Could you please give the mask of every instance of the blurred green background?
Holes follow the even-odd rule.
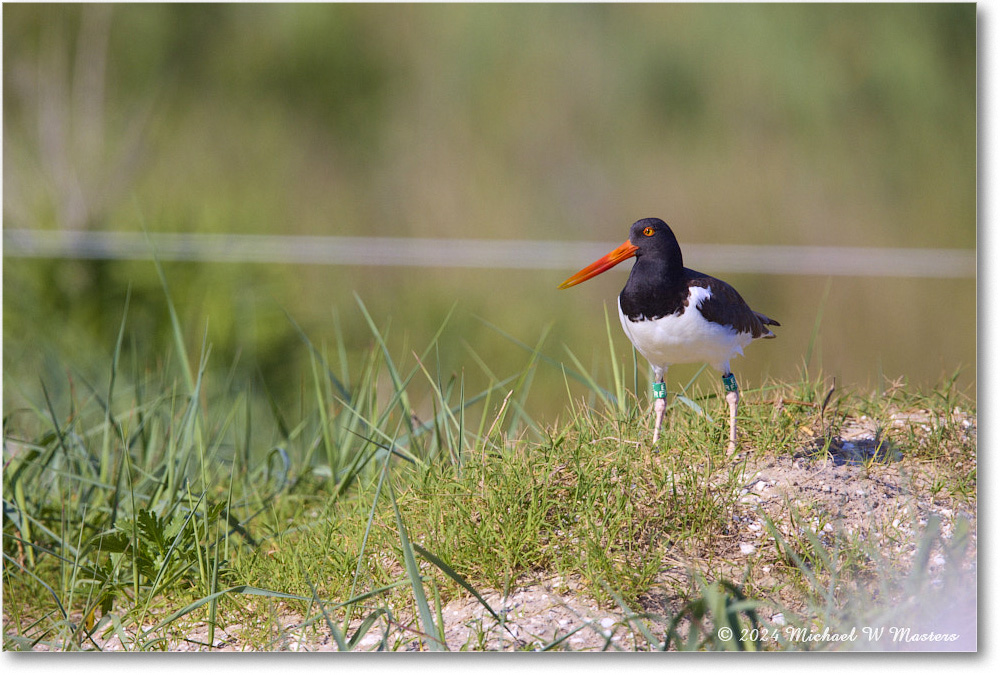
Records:
[[[974,4],[726,5],[3,5],[3,228],[433,237],[619,242],[637,218],[657,215],[671,224],[681,242],[974,249],[976,242],[976,9]],[[544,353],[565,361],[564,344],[604,378],[610,371],[602,302],[611,313],[618,352],[631,369],[628,345],[613,316],[629,264],[568,292],[555,286],[590,258],[562,271],[167,262],[164,266],[191,353],[197,354],[207,330],[214,367],[242,378],[261,378],[278,397],[293,400],[310,376],[308,353],[284,313],[289,312],[318,346],[342,329],[352,355],[373,344],[352,294],[358,292],[400,356],[422,348],[457,302],[439,353],[442,368],[466,373],[468,392],[486,380],[466,344],[501,378],[522,368],[529,355],[479,319],[533,345],[549,327]],[[778,340],[753,346],[733,365],[745,388],[768,378],[798,378],[821,310],[823,314],[808,369],[865,388],[903,375],[912,384],[931,386],[961,367],[963,387],[976,384],[976,279],[736,275],[687,257],[686,264],[732,282],[754,308],[782,321]],[[152,262],[20,258],[5,254],[3,262],[4,413],[45,384],[64,388],[71,372],[104,382],[128,287],[133,288],[125,348],[141,362],[155,364],[171,352],[170,321]],[[530,404],[540,419],[552,419],[566,407],[566,391],[560,371],[542,364],[535,377]],[[670,370],[672,392],[697,370],[687,365]]]

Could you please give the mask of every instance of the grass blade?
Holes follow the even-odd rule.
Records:
[[[419,611],[422,630],[427,640],[428,647],[434,651],[440,651],[444,645],[434,637],[438,634],[430,608],[424,591],[422,578],[414,556],[414,552],[399,510],[394,490],[390,481],[389,486],[389,492],[398,529],[405,567],[412,586],[415,601]]]
[[[512,636],[516,638],[500,617],[474,587],[469,584],[467,580],[455,571],[446,563],[435,555],[428,551],[418,544],[412,544],[415,551],[438,568],[448,576],[474,596],[499,624],[503,626]]]
[[[824,311],[832,285],[832,277],[828,277],[823,294],[818,307],[813,329],[810,336],[804,359],[805,366],[808,371],[814,349],[818,342],[821,322]]]

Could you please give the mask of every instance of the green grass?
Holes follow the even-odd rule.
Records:
[[[759,510],[767,531],[758,555],[747,561],[732,550],[734,524],[755,514],[742,500],[747,463],[788,458],[808,447],[832,448],[842,427],[863,415],[878,421],[935,503],[976,515],[975,445],[951,413],[958,406],[976,412],[950,379],[931,392],[912,392],[900,382],[874,394],[832,391],[821,374],[744,390],[740,424],[743,453],[735,463],[726,454],[725,406],[718,393],[685,383],[671,403],[661,445],[650,449],[650,417],[638,367],[612,350],[612,382],[601,383],[570,353],[568,365],[544,350],[544,337],[524,350],[524,368],[500,378],[472,351],[469,359],[491,377],[491,387],[466,392],[463,374],[440,371],[437,339],[449,329],[447,318],[426,348],[394,351],[390,327],[378,325],[359,297],[356,319],[369,325],[372,346],[360,363],[350,363],[338,329],[332,347],[317,343],[291,321],[311,362],[296,405],[282,407],[262,381],[240,382],[211,366],[211,347],[204,342],[190,362],[177,325],[175,347],[156,365],[121,362],[121,347],[129,332],[127,303],[103,384],[78,380],[74,371],[43,400],[4,413],[4,649],[102,649],[115,637],[129,651],[213,647],[218,629],[239,623],[241,646],[270,650],[327,637],[340,649],[361,649],[364,637],[379,637],[364,649],[445,648],[445,604],[471,597],[498,623],[505,617],[484,598],[488,590],[510,593],[538,579],[572,579],[579,593],[607,608],[617,608],[639,639],[629,649],[817,649],[831,645],[754,639],[779,612],[787,625],[809,631],[865,624],[924,597],[947,599],[975,555],[973,535],[961,517],[945,537],[937,517],[885,536],[916,551],[912,564],[883,550],[872,532],[822,529],[837,518],[806,495],[779,517]],[[530,383],[541,376],[563,378],[570,398],[564,418],[547,425],[530,416]],[[889,429],[893,413],[921,411],[928,423]],[[569,649],[570,635],[581,623],[540,648]],[[932,550],[948,559],[943,570],[927,566]],[[485,628],[467,646],[486,646]],[[721,626],[731,627],[737,638],[720,638]],[[873,459],[863,470],[876,473],[882,464]]]

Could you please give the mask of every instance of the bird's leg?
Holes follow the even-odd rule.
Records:
[[[664,381],[664,374],[660,369],[656,369],[656,380],[653,384],[654,411],[655,417],[653,442],[654,446],[658,440],[664,414],[666,407],[666,387]]]
[[[729,405],[730,413],[730,431],[729,438],[728,453],[731,454],[735,451],[737,438],[736,431],[737,409],[740,396],[738,387],[735,377],[732,373],[727,373],[722,377],[726,393],[725,398]]]

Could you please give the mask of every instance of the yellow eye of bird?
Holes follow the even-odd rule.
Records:
[[[646,236],[651,236],[653,235],[655,231],[653,227],[648,227],[644,228],[643,233]]]

